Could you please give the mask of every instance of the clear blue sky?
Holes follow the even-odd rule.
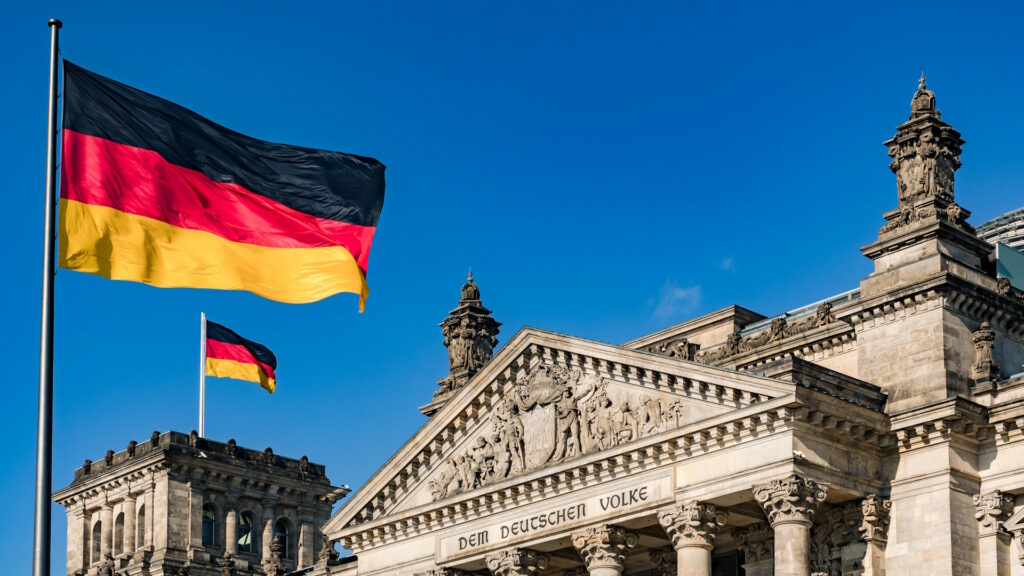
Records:
[[[0,8],[4,169],[3,337],[0,493],[7,497],[0,541],[9,574],[27,574],[30,566],[47,79],[48,17],[63,18],[62,53],[78,64],[183,104],[233,129],[264,139],[371,155],[386,163],[389,189],[370,261],[370,299],[362,316],[352,294],[301,307],[275,303],[242,293],[159,289],[68,272],[57,274],[54,487],[67,485],[75,467],[159,430],[196,428],[199,312],[269,346],[279,356],[279,387],[273,397],[249,383],[214,379],[208,383],[208,436],[325,463],[334,483],[359,486],[425,421],[416,408],[428,401],[447,365],[438,324],[455,304],[469,265],[502,326],[502,344],[524,324],[609,342],[623,341],[734,302],[770,315],[849,289],[871,270],[857,248],[871,242],[897,194],[883,143],[905,118],[922,68],[947,120],[965,135],[964,165],[957,176],[957,197],[976,223],[1024,204],[1021,10],[1009,7],[964,10],[962,4],[785,3],[790,9],[738,4],[513,2],[419,3],[259,2],[7,2]],[[54,505],[53,574],[64,574],[65,512]]]

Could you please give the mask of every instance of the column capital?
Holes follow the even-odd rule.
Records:
[[[525,548],[507,548],[485,556],[486,564],[491,573],[495,576],[528,576],[536,574],[548,567],[549,559],[547,555]]]
[[[638,535],[621,527],[612,525],[601,525],[576,531],[571,534],[571,542],[581,556],[587,569],[592,571],[596,568],[614,568],[621,571],[630,548],[636,547],[638,540]]]
[[[678,576],[678,557],[676,551],[671,547],[655,549],[650,551],[649,555],[650,561],[656,565],[662,576]]]
[[[859,529],[861,539],[867,542],[878,542],[883,543],[887,541],[887,531],[890,521],[891,501],[876,495],[869,495],[861,501],[861,522]]]
[[[980,537],[999,533],[1003,521],[1013,513],[1014,499],[1012,495],[1002,493],[999,489],[991,492],[974,496],[974,502],[976,509],[975,517],[978,523]]]
[[[794,474],[785,478],[773,480],[767,483],[755,486],[753,490],[756,501],[762,506],[772,526],[784,523],[797,523],[809,525],[819,504],[824,501],[827,495],[827,487],[812,480]]]
[[[707,504],[695,500],[682,504],[676,504],[669,508],[660,510],[658,514],[659,522],[669,536],[675,549],[691,546],[711,548],[713,544],[718,531],[724,525],[727,518],[727,512],[718,509],[715,505]]]
[[[422,576],[470,576],[470,573],[456,568],[450,568],[443,567],[439,568],[434,568],[423,573]]]

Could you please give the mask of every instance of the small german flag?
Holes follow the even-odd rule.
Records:
[[[205,348],[205,369],[208,376],[232,378],[259,383],[268,392],[273,393],[276,387],[276,374],[277,360],[274,354],[265,346],[242,337],[233,331],[219,324],[207,320],[205,328],[206,337]]]
[[[246,290],[272,300],[293,303],[312,302],[343,291],[359,294],[361,311],[368,293],[366,274],[370,248],[384,200],[384,166],[373,158],[266,142],[229,130],[183,107],[64,61],[64,103],[60,200],[59,265],[63,268],[159,286]]]

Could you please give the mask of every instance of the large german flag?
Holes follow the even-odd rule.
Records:
[[[361,311],[368,293],[366,273],[370,247],[384,199],[384,166],[372,158],[265,142],[234,132],[176,104],[83,69],[65,60],[59,251],[59,266],[115,279],[139,281],[157,286],[246,290],[273,300],[294,303],[312,302],[343,291],[359,294]]]
[[[277,360],[274,354],[265,346],[242,337],[233,331],[217,323],[206,321],[205,368],[207,376],[234,378],[258,383],[269,392],[273,393],[276,387],[276,374]]]

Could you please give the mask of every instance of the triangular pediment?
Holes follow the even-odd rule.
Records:
[[[328,523],[324,530],[331,536],[356,525],[442,505],[452,500],[496,489],[517,479],[594,454],[623,449],[675,429],[791,393],[793,384],[674,359],[644,352],[528,328],[522,330],[476,375],[460,390],[364,485]]]

